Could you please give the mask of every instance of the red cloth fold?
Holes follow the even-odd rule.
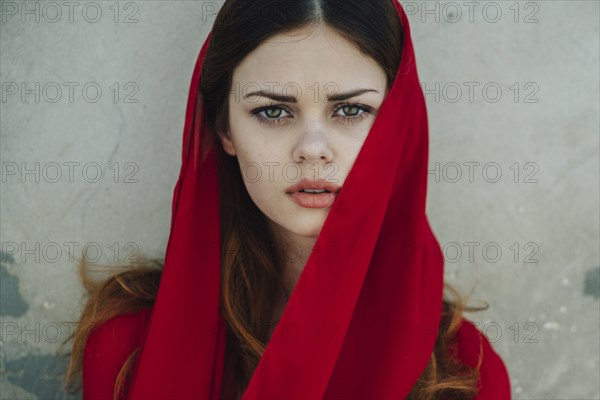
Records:
[[[396,78],[326,220],[311,254],[272,337],[244,394],[242,399],[401,399],[406,397],[427,365],[433,351],[441,315],[443,282],[443,255],[425,214],[428,156],[428,123],[424,97],[419,82],[408,20],[400,4],[393,0],[404,30],[402,57]],[[198,94],[202,64],[210,38],[209,34],[202,48],[193,73],[185,119],[181,172],[174,191],[171,228],[164,268],[156,302],[152,310],[133,317],[145,334],[135,334],[141,347],[133,375],[130,399],[219,399],[224,374],[225,322],[219,311],[220,288],[219,217],[215,150],[202,162],[200,143],[205,128],[202,119],[202,99]],[[115,370],[107,365],[119,366],[130,346],[116,347],[107,333],[95,333],[86,347],[84,370],[84,400],[98,398],[97,393],[108,394]],[[460,346],[460,354],[470,360],[482,349],[485,364],[481,399],[496,398],[511,399],[506,368],[484,337],[482,347],[470,340]],[[100,357],[108,372],[103,374],[93,357]],[[314,336],[317,329],[327,329],[327,335]],[[288,329],[294,329],[296,339],[290,340]],[[378,187],[376,196],[364,187]],[[466,323],[460,330],[475,328]]]
[[[118,372],[131,352],[140,344],[143,334],[146,330],[151,310],[147,309],[136,313],[121,315],[108,321],[91,334],[85,348],[83,366],[83,400],[111,400]],[[511,400],[510,383],[509,376],[505,365],[500,357],[495,351],[487,337],[469,320],[464,319],[457,333],[456,359],[474,368],[481,356],[479,392],[475,400]]]

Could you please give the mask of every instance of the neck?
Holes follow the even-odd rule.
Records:
[[[277,242],[277,248],[282,251],[284,263],[283,268],[283,278],[285,286],[287,292],[287,296],[282,293],[279,299],[276,300],[276,305],[274,313],[274,321],[279,321],[287,304],[289,297],[294,289],[300,277],[309,258],[318,237],[311,237],[301,236],[272,225],[275,238]]]

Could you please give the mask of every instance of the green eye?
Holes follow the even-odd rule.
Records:
[[[342,110],[345,114],[347,113],[351,115],[340,115],[339,117],[347,123],[354,125],[357,124],[370,115],[372,115],[372,108],[368,106],[354,103],[346,103],[339,106],[336,110],[336,112]]]
[[[281,109],[275,108],[269,108],[265,110],[265,111],[268,118],[278,118],[281,114]],[[271,113],[271,111],[276,111],[275,113]]]
[[[286,106],[273,104],[268,106],[262,107],[256,109],[251,112],[251,117],[255,118],[261,123],[271,126],[281,123],[281,122],[288,117],[279,118],[284,110],[286,112],[291,115],[291,111],[285,107]],[[262,114],[266,114],[263,116]]]
[[[349,112],[349,114],[351,114],[351,116],[356,116],[361,109],[361,108],[355,105],[350,105],[352,106],[344,106],[339,109],[344,110],[345,113],[348,113],[348,110],[354,110]]]

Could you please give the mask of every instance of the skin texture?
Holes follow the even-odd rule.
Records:
[[[304,208],[291,201],[286,193],[287,189],[304,177],[314,180],[322,178],[342,187],[368,134],[387,92],[387,81],[385,72],[375,60],[361,53],[357,47],[334,30],[324,25],[311,25],[300,30],[271,37],[250,53],[235,70],[229,100],[229,131],[219,133],[226,154],[237,157],[245,184],[250,196],[260,210],[266,215],[286,257],[285,275],[290,294],[299,277],[331,208]],[[277,101],[261,96],[244,96],[260,90],[273,94],[295,96],[298,102]],[[358,89],[370,89],[374,90],[343,100],[327,101],[327,95],[346,93]],[[267,121],[263,122],[252,116],[253,109]],[[267,106],[272,108],[260,111],[256,109]]]

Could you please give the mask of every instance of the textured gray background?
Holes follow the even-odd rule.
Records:
[[[427,2],[428,15],[422,2],[403,2],[410,19],[421,82],[426,86],[430,129],[430,164],[428,212],[433,229],[446,252],[446,281],[466,292],[473,288],[473,302],[488,301],[489,310],[466,315],[483,329],[508,366],[514,399],[600,399],[599,355],[599,3],[595,1],[475,2],[472,17],[465,2]],[[83,291],[68,251],[90,245],[90,257],[100,248],[102,262],[123,261],[131,252],[161,257],[168,237],[172,191],[179,171],[181,138],[188,87],[194,63],[220,3],[195,1],[141,1],[118,4],[118,16],[113,2],[77,2],[70,22],[69,7],[58,2],[62,15],[46,3],[2,1],[0,40],[2,96],[0,121],[2,173],[1,193],[0,338],[0,398],[5,399],[67,398],[57,384],[65,358],[60,356],[59,341],[65,339],[81,308]],[[40,101],[35,103],[35,93],[20,97],[23,81],[35,92],[35,83],[40,82]],[[83,98],[82,86],[91,83],[100,87],[103,93],[95,103],[93,86]],[[24,14],[24,3],[29,10],[39,6],[38,16]],[[69,99],[68,82],[76,83],[72,103]],[[102,172],[101,180],[93,183],[97,168]],[[40,169],[39,177],[22,171]],[[53,103],[58,85],[63,94]],[[59,165],[62,176],[53,183]],[[69,165],[73,165],[73,178],[69,179]],[[503,95],[494,100],[498,86]],[[498,8],[503,14],[494,22]],[[503,174],[494,182],[497,169]],[[470,99],[469,84],[475,89]]]

